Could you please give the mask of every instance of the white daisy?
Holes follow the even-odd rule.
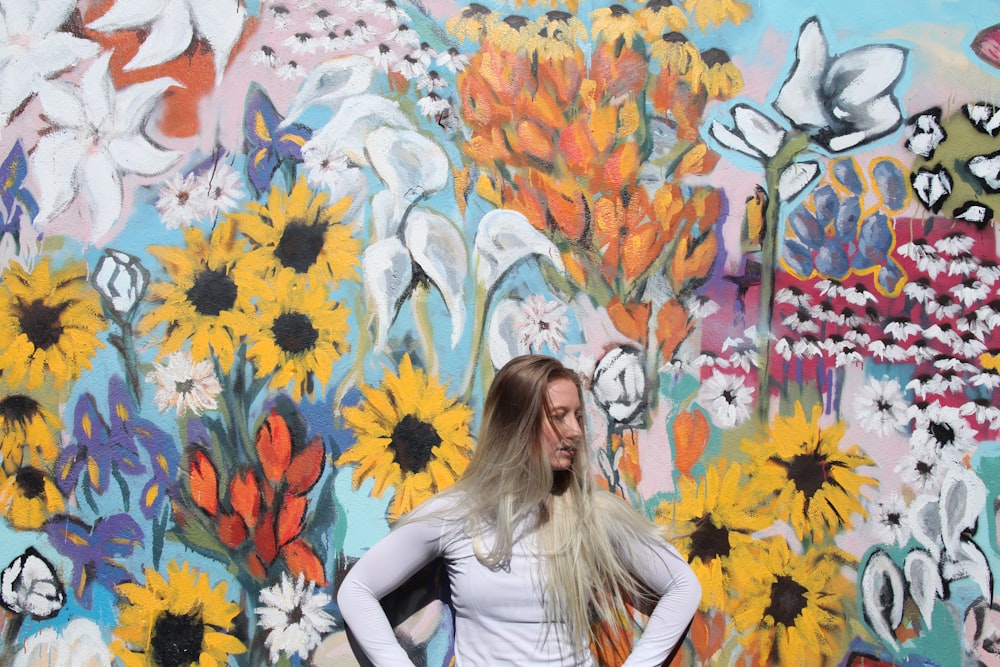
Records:
[[[936,352],[924,338],[918,338],[911,344],[906,349],[908,356],[914,361],[918,363],[932,360],[936,356]]]
[[[822,351],[818,340],[813,336],[809,335],[805,335],[793,342],[792,350],[794,355],[799,358],[810,359],[821,355]]]
[[[899,475],[902,481],[922,493],[936,493],[940,488],[941,483],[948,468],[947,458],[928,447],[911,447],[909,454],[901,458],[894,470]]]
[[[277,69],[277,75],[284,80],[292,80],[305,77],[307,73],[303,67],[299,65],[299,63],[293,60],[290,60],[285,64]]]
[[[157,391],[153,401],[161,413],[173,408],[178,417],[189,411],[198,416],[207,410],[216,410],[218,405],[216,399],[222,389],[209,359],[194,364],[190,355],[184,352],[177,352],[168,356],[166,366],[153,362],[154,370],[146,374],[146,381],[157,384]]]
[[[330,594],[315,591],[315,582],[306,583],[302,573],[294,583],[286,572],[282,572],[281,581],[261,591],[259,601],[262,606],[256,608],[259,626],[268,632],[265,643],[270,652],[270,662],[276,664],[282,652],[290,657],[296,654],[304,661],[318,645],[323,636],[335,627],[336,623],[333,617],[323,609],[332,602]]]
[[[932,375],[929,385],[933,394],[943,394],[947,392],[957,393],[962,391],[966,384],[961,375],[952,371],[942,371]]]
[[[846,331],[844,334],[844,339],[851,341],[856,345],[860,347],[867,347],[871,340],[870,334],[861,326],[854,326]]]
[[[320,9],[310,17],[308,25],[311,30],[318,33],[331,31],[343,23],[342,19],[325,9]]]
[[[961,232],[951,232],[934,243],[934,247],[939,253],[956,256],[970,251],[974,243],[974,239]]]
[[[702,296],[695,296],[686,301],[685,305],[690,316],[696,320],[702,320],[707,318],[719,311],[720,307],[718,303],[708,297]]]
[[[833,299],[843,296],[844,288],[841,282],[833,279],[824,279],[815,284],[816,286],[822,296],[823,296]]]
[[[928,393],[932,392],[931,386],[933,377],[929,374],[920,374],[911,379],[905,386],[907,390],[912,391],[915,396],[922,400],[926,398]]]
[[[956,299],[968,307],[972,306],[976,302],[983,301],[989,296],[990,290],[988,286],[976,278],[970,276],[965,278],[960,282],[950,288],[949,292],[954,295]]]
[[[155,203],[156,208],[167,229],[177,229],[181,227],[189,227],[195,222],[208,216],[211,209],[207,189],[194,173],[183,175],[176,173],[172,180],[163,185]]]
[[[437,65],[443,66],[453,73],[463,71],[470,63],[469,58],[465,55],[459,52],[456,48],[452,47],[438,55],[436,62]]]
[[[207,195],[210,209],[209,216],[213,218],[219,214],[235,210],[246,194],[241,174],[227,161],[221,160],[215,163],[213,169],[207,171],[200,176]]]
[[[774,298],[775,303],[789,304],[797,308],[810,308],[811,296],[796,286],[790,285],[776,291]]]
[[[979,259],[970,253],[964,253],[954,257],[948,261],[948,275],[961,275],[965,277],[969,276],[977,270],[979,266]]]
[[[727,428],[737,426],[747,421],[750,417],[750,409],[753,403],[753,388],[745,385],[744,377],[739,375],[727,375],[714,370],[712,377],[704,382],[699,391],[698,397],[701,404],[707,407],[716,426]]]
[[[870,512],[872,524],[876,527],[877,538],[881,543],[894,544],[899,547],[903,547],[909,541],[911,534],[909,510],[902,498],[895,493],[881,498],[875,503]]]
[[[985,323],[979,319],[978,310],[971,310],[964,313],[961,317],[956,320],[956,328],[960,331],[974,335],[978,338],[982,338],[989,333],[989,329]]]
[[[847,328],[857,328],[864,324],[865,319],[853,309],[849,307],[846,307],[840,311],[840,323]]]
[[[899,345],[895,339],[890,336],[872,340],[867,347],[875,359],[882,361],[883,360],[891,362],[903,361],[909,358],[906,349]]]
[[[947,261],[923,238],[913,240],[898,247],[896,252],[916,263],[919,270],[926,273],[932,278],[936,278],[938,274],[947,268]]]
[[[395,63],[393,69],[408,80],[413,80],[418,78],[422,75],[426,73],[426,68],[419,60],[408,54],[404,56]]]
[[[404,23],[398,25],[395,29],[391,30],[386,36],[387,41],[391,41],[404,47],[411,49],[415,49],[419,47],[420,43],[420,36],[408,25]]]
[[[288,8],[281,4],[273,4],[269,5],[266,15],[273,21],[275,29],[282,30],[288,27],[291,22],[291,14]]]
[[[380,43],[367,51],[365,55],[372,60],[377,70],[386,73],[395,68],[397,62],[399,57],[389,46],[384,43]]]
[[[970,376],[969,382],[970,386],[992,390],[994,390],[1000,387],[1000,372],[994,369],[982,369],[981,371]]]
[[[996,282],[1000,279],[1000,265],[995,261],[987,259],[981,259],[980,264],[976,271],[977,278],[989,287],[993,287]]]
[[[960,304],[947,294],[938,294],[935,298],[927,302],[925,306],[927,313],[939,320],[947,320],[955,318],[962,309]]]
[[[963,360],[947,354],[941,354],[935,356],[932,364],[935,369],[941,371],[948,371],[954,373],[969,373],[977,371],[977,367],[970,364]]]
[[[801,334],[815,334],[819,332],[819,326],[813,319],[809,310],[800,308],[782,320],[783,325],[792,331]]]
[[[691,367],[698,370],[706,368],[720,368],[727,369],[731,366],[728,359],[720,356],[711,351],[704,350],[690,362]]]
[[[417,49],[410,54],[419,61],[425,68],[429,68],[434,63],[438,53],[426,42],[422,42]]]
[[[375,36],[377,34],[375,29],[370,26],[363,20],[359,19],[354,23],[353,31],[362,44],[371,41]]]
[[[399,8],[395,0],[377,0],[371,3],[373,13],[385,19],[391,23],[398,23],[408,18],[406,12]]]
[[[530,295],[524,301],[519,313],[517,328],[519,342],[530,351],[538,352],[547,347],[554,352],[558,352],[565,339],[565,335],[568,324],[567,307],[564,303],[556,300],[547,300],[540,295]]]
[[[783,336],[776,341],[774,351],[782,357],[787,362],[791,360],[793,353],[792,346],[793,348],[794,340],[791,336]]]
[[[900,428],[906,423],[906,405],[901,387],[897,380],[884,377],[880,380],[873,378],[862,389],[854,401],[855,408],[858,412],[860,424],[865,430],[883,436],[896,432]]]
[[[911,437],[911,445],[915,447],[931,447],[939,452],[946,452],[960,456],[975,451],[977,444],[975,431],[969,424],[965,418],[960,415],[958,407],[942,406],[936,402],[930,406],[921,419],[918,419]]]
[[[857,306],[866,306],[870,303],[877,303],[877,296],[873,293],[862,283],[857,283],[852,287],[843,289],[843,297],[850,303]]]
[[[884,327],[885,332],[891,335],[900,342],[904,342],[911,337],[920,333],[923,328],[920,324],[911,321],[908,317],[903,316],[891,317],[885,324]]]
[[[1000,300],[996,299],[981,307],[976,312],[977,316],[984,324],[990,332],[996,329],[1000,324]]]
[[[272,69],[276,67],[278,63],[278,59],[275,50],[271,47],[267,45],[262,45],[260,48],[255,50],[250,56],[250,62],[256,64],[262,64]]]
[[[973,334],[969,333],[960,334],[960,341],[955,350],[957,354],[967,359],[973,359],[978,358],[981,354],[985,353],[987,349],[986,345]]]
[[[314,54],[320,46],[320,41],[309,32],[299,32],[288,36],[283,42],[284,46],[288,47],[292,54],[297,55],[310,54]]]
[[[953,349],[959,344],[960,340],[959,334],[955,331],[953,326],[948,322],[940,322],[932,325],[924,330],[924,337],[935,340],[942,344],[946,349]]]
[[[937,296],[935,290],[931,287],[930,280],[925,277],[921,277],[913,281],[909,282],[904,286],[903,291],[907,296],[921,304],[925,304]]]
[[[450,101],[433,92],[428,95],[419,99],[417,103],[419,111],[425,116],[429,118],[436,118],[442,114],[450,111],[451,107]]]
[[[448,81],[441,77],[439,73],[433,70],[431,70],[417,79],[417,88],[422,91],[429,92],[434,92],[445,89],[450,85]]]
[[[308,181],[315,185],[323,185],[334,190],[343,177],[344,172],[351,167],[349,161],[339,145],[335,145],[330,142],[309,141],[302,148],[303,165],[306,170]]]
[[[990,399],[982,398],[976,398],[963,403],[959,408],[959,413],[963,416],[974,416],[976,423],[983,425],[988,424],[991,429],[995,429],[1000,427],[1000,407],[993,405]]]

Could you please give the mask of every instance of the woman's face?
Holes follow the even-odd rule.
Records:
[[[542,432],[541,436],[543,450],[547,454],[553,471],[567,470],[571,468],[578,447],[582,445],[582,430],[581,426],[582,408],[576,384],[568,379],[563,378],[554,380],[548,384],[546,389],[549,408],[547,419],[543,414]]]

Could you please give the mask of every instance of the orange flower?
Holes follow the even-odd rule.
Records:
[[[644,346],[648,331],[651,306],[648,302],[638,302],[622,303],[620,297],[616,295],[609,302],[606,307],[607,312],[616,329],[624,335]]]
[[[688,227],[688,233],[679,240],[673,259],[671,267],[671,277],[673,285],[677,293],[690,291],[700,285],[708,276],[717,257],[718,247],[718,241],[713,231],[709,231],[696,238]]]
[[[234,510],[243,520],[248,528],[253,529],[257,526],[261,512],[261,491],[255,475],[252,471],[246,470],[242,474],[238,474],[230,481],[230,503]]]
[[[272,411],[265,421],[258,430],[256,444],[257,451],[264,473],[269,481],[276,483],[282,479],[290,463],[292,450],[291,436],[285,421],[276,411]]]
[[[548,210],[547,227],[550,222],[555,224],[556,228],[569,239],[576,240],[581,239],[586,231],[587,221],[589,217],[590,205],[585,192],[575,180],[569,179],[559,182],[538,173],[535,180],[536,186],[540,185]]]
[[[293,540],[282,549],[282,554],[291,576],[296,579],[301,573],[307,581],[314,581],[319,588],[327,586],[327,579],[321,562],[309,544],[302,540]]]
[[[673,299],[664,303],[657,314],[657,324],[656,333],[661,357],[665,363],[670,361],[679,346],[693,330],[693,325],[688,316],[688,312],[679,301]]]
[[[218,518],[217,523],[217,532],[219,539],[223,544],[231,549],[239,547],[249,536],[244,520],[237,514],[222,513]]]
[[[551,91],[555,98],[560,109],[564,108],[577,101],[580,92],[580,88],[585,77],[586,69],[583,51],[576,51],[573,55],[559,60],[547,59],[540,59],[537,64],[536,73],[539,89],[544,88]]]
[[[591,59],[590,73],[597,86],[597,99],[610,99],[622,97],[632,97],[637,95],[644,89],[649,62],[646,57],[629,48],[618,50],[614,42],[601,42],[596,47]]]
[[[586,173],[588,168],[593,164],[596,158],[597,150],[589,127],[586,118],[582,115],[574,120],[564,129],[559,138],[559,149],[569,171],[576,173]]]
[[[525,156],[532,162],[548,168],[554,163],[556,155],[552,137],[552,131],[531,120],[521,120],[517,125],[511,141],[511,146],[516,154]]]
[[[704,413],[700,410],[692,409],[693,410],[678,414],[674,421],[672,429],[674,438],[675,454],[674,466],[685,476],[691,476],[691,469],[704,451],[708,443],[710,432],[710,426]]]
[[[307,507],[306,497],[286,494],[278,511],[277,524],[277,541],[279,545],[284,546],[299,536],[304,526],[305,515]]]
[[[665,240],[662,234],[662,226],[652,221],[652,208],[645,190],[640,187],[628,191],[630,198],[626,206],[621,197],[604,197],[595,204],[594,219],[594,247],[602,252],[602,272],[608,281],[612,283],[620,269],[626,281],[632,281],[646,271],[662,250]]]
[[[323,470],[325,458],[325,450],[321,436],[316,436],[301,451],[294,455],[285,474],[285,479],[288,485],[287,493],[295,495],[304,495],[316,484]]]
[[[195,450],[189,464],[189,476],[192,498],[196,505],[211,516],[215,516],[218,508],[218,479],[216,469],[206,454],[200,450]]]
[[[612,447],[613,451],[623,448],[623,452],[618,464],[618,469],[627,485],[634,490],[642,479],[642,472],[639,461],[638,438],[638,430],[631,429],[625,431],[621,434],[612,434]]]
[[[617,191],[634,182],[639,170],[640,162],[638,145],[633,141],[629,141],[616,147],[604,162],[600,180],[594,183],[595,187],[599,187],[605,191]]]
[[[703,143],[698,143],[688,151],[684,155],[680,163],[674,171],[674,178],[679,179],[688,174],[697,175],[702,175],[710,173],[716,166],[720,158],[719,154],[708,149],[707,145]]]
[[[277,536],[275,530],[273,513],[269,511],[263,515],[262,519],[255,528],[253,538],[256,554],[260,557],[264,564],[268,566],[274,561],[278,554]]]

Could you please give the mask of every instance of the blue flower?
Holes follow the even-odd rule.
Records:
[[[302,162],[301,148],[312,136],[311,129],[295,122],[284,127],[282,122],[284,118],[279,114],[264,90],[259,85],[251,84],[247,96],[243,123],[248,155],[247,167],[249,181],[258,192],[262,192],[269,187],[274,173],[284,161]]]
[[[0,182],[2,189],[0,193],[0,234],[6,233],[19,234],[23,215],[27,215],[30,221],[38,214],[38,206],[32,195],[23,185],[27,175],[27,160],[20,140],[17,140],[6,158],[0,166]]]

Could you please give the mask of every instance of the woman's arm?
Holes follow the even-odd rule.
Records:
[[[380,604],[380,599],[393,591],[429,562],[441,555],[442,522],[437,518],[412,519],[394,529],[385,537],[370,548],[350,570],[341,585],[337,595],[337,601],[344,620],[367,656],[376,667],[406,665],[413,664],[397,640],[390,623]]]
[[[643,539],[643,543],[624,550],[629,560],[627,567],[659,598],[640,638],[622,667],[660,667],[683,636],[700,603],[701,597],[701,587],[693,571],[676,549],[664,540],[650,541]]]

